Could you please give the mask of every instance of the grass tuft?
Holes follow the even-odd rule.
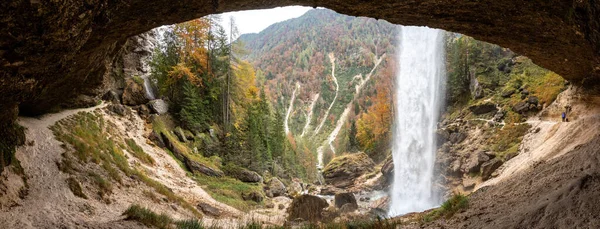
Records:
[[[422,222],[430,222],[435,220],[441,217],[450,218],[455,214],[460,211],[468,208],[469,204],[467,196],[460,194],[456,194],[442,204],[440,208],[435,209],[429,213],[422,217]]]
[[[126,220],[134,220],[139,222],[147,226],[156,227],[160,229],[165,229],[169,228],[169,225],[175,221],[172,218],[164,214],[158,214],[146,208],[140,206],[135,204],[129,207],[123,214],[126,218]]]
[[[137,158],[144,163],[151,165],[154,165],[155,163],[154,159],[151,156],[144,152],[144,150],[132,139],[125,139],[125,141],[128,147],[128,151],[135,157]]]

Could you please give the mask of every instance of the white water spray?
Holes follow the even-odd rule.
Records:
[[[393,142],[394,179],[391,196],[389,215],[394,216],[412,212],[427,210],[440,204],[440,199],[433,189],[435,152],[435,131],[440,108],[443,102],[445,75],[444,53],[444,32],[426,27],[402,27],[400,38],[399,71],[396,77],[395,93],[396,109]]]

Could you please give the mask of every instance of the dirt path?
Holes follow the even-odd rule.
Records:
[[[94,198],[86,199],[75,197],[64,181],[70,176],[58,170],[57,162],[62,160],[61,154],[66,151],[61,147],[62,143],[56,140],[54,135],[49,128],[57,122],[79,112],[90,112],[98,109],[105,119],[117,125],[117,133],[124,138],[131,138],[151,156],[155,159],[156,164],[152,166],[141,163],[134,157],[129,154],[128,159],[130,166],[141,166],[149,177],[165,185],[187,201],[194,205],[202,202],[218,208],[223,213],[220,219],[206,217],[202,220],[207,224],[227,228],[234,228],[238,225],[256,220],[268,223],[282,222],[284,213],[270,216],[265,215],[258,212],[244,213],[232,207],[216,201],[201,188],[197,183],[187,176],[185,172],[167,152],[149,143],[145,136],[146,132],[144,121],[135,113],[124,117],[115,116],[102,108],[107,105],[103,104],[92,108],[69,110],[36,118],[20,117],[18,122],[27,129],[26,133],[29,144],[18,148],[16,155],[25,171],[29,186],[28,193],[23,200],[17,198],[11,201],[18,203],[11,207],[0,208],[0,228],[133,228],[144,227],[138,223],[125,221],[121,215],[131,204],[135,203],[160,213],[165,213],[177,219],[186,219],[193,216],[182,209],[178,209],[171,204],[155,203],[143,194],[143,190],[153,190],[143,185],[125,186],[117,185],[110,196],[110,204]],[[0,202],[6,202],[5,198],[14,198],[7,195],[0,198]]]
[[[600,115],[600,96],[588,95],[572,88],[560,94],[557,100],[537,117],[528,121],[533,125],[532,131],[526,135],[518,156],[507,162],[497,178],[488,181],[469,197],[469,208],[447,220],[441,219],[426,225],[427,228],[600,228],[600,153]],[[566,104],[573,107],[573,111],[570,115],[571,122],[560,122],[560,114]]]
[[[508,161],[498,169],[498,176],[483,183],[480,187],[493,185],[533,166],[560,156],[572,150],[579,145],[589,142],[595,135],[600,134],[600,129],[591,127],[600,126],[600,115],[597,114],[600,110],[600,103],[597,104],[593,103],[594,98],[587,98],[584,100],[577,99],[579,93],[574,89],[569,89],[561,94],[553,104],[547,108],[547,111],[526,121],[525,122],[533,126],[524,137],[517,156]],[[561,122],[560,118],[560,114],[567,104],[571,105],[577,113],[572,118],[571,122]]]
[[[61,153],[65,151],[61,147],[62,143],[56,140],[53,133],[48,127],[60,120],[81,111],[90,111],[106,106],[103,104],[96,107],[64,111],[59,113],[49,114],[37,118],[25,117],[19,117],[19,124],[26,128],[27,141],[31,143],[17,149],[16,156],[24,169],[28,180],[29,188],[28,195],[16,207],[9,209],[2,209],[0,216],[0,228],[57,228],[61,226],[73,226],[72,222],[82,218],[90,218],[96,221],[114,220],[115,214],[97,214],[89,216],[82,212],[80,208],[85,205],[85,201],[74,197],[64,181],[69,176],[61,173],[56,165],[61,159]],[[95,208],[97,212],[103,212],[101,208],[92,204],[91,208]]]

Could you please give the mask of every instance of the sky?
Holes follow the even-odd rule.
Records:
[[[257,10],[230,12],[221,14],[222,20],[221,24],[229,34],[230,17],[233,17],[237,26],[239,31],[239,35],[247,33],[257,33],[263,30],[272,24],[293,18],[299,17],[312,8],[311,7],[295,6],[291,6],[287,7],[279,7],[271,9]]]

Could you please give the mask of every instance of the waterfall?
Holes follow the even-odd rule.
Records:
[[[436,152],[435,133],[439,111],[443,102],[445,78],[445,66],[444,31],[424,27],[402,27],[400,35],[399,70],[396,76],[395,87],[395,98],[396,106],[392,148],[394,167],[394,182],[392,188],[389,215],[394,216],[412,212],[427,210],[440,204],[440,199],[433,189],[435,153]]]
[[[144,83],[144,88],[147,99],[152,100],[156,99],[156,97],[153,90],[152,84],[149,78],[149,74],[147,74],[141,77],[143,79]]]

